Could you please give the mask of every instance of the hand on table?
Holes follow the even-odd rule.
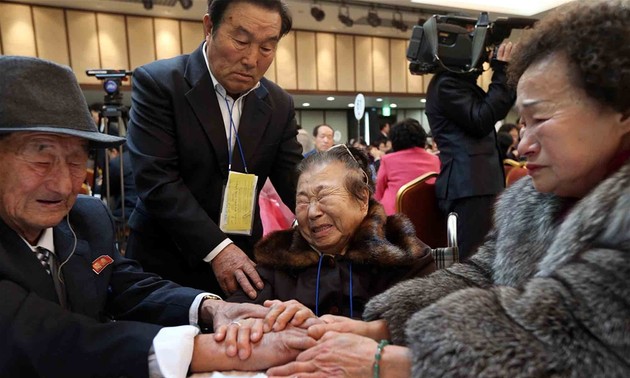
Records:
[[[277,332],[285,329],[290,326],[299,327],[305,329],[312,325],[322,323],[313,313],[310,309],[299,302],[295,300],[284,302],[277,300],[265,301],[265,307],[269,310],[263,319],[246,319],[232,322],[228,324],[224,324],[219,327],[215,328],[215,340],[219,342],[224,342],[227,348],[227,354],[231,357],[238,355],[240,359],[246,359],[250,356],[252,349],[252,343],[259,341],[263,334],[273,331]]]
[[[350,333],[370,338],[374,340],[387,339],[389,338],[389,331],[385,320],[378,320],[367,322],[353,319],[341,316],[328,315],[324,315],[319,318],[323,323],[313,325],[308,328],[308,335],[316,339],[320,339],[328,332]]]
[[[303,328],[307,328],[312,325],[323,323],[309,308],[296,300],[283,301],[277,300],[268,300],[264,302],[264,306],[269,308],[269,311],[264,319],[264,332],[276,331],[280,331],[284,329],[289,325]]]
[[[377,342],[371,339],[348,333],[327,332],[314,346],[300,353],[294,361],[282,366],[274,367],[266,371],[269,377],[294,377],[301,373],[309,377],[335,377],[339,376],[360,377],[368,377],[372,375],[373,371],[374,354],[377,347]]]

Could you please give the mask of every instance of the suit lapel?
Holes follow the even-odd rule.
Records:
[[[64,282],[67,300],[73,312],[81,313],[92,316],[98,312],[96,299],[97,295],[96,281],[98,277],[92,270],[91,262],[93,257],[90,251],[89,243],[81,239],[77,239],[70,231],[65,220],[54,228],[54,236],[55,250],[58,256],[60,264],[66,262],[61,271]],[[94,257],[99,255],[97,250]]]
[[[34,253],[18,235],[2,221],[0,219],[0,277],[8,279],[16,283],[28,291],[31,291],[43,298],[53,302],[58,303],[57,295],[51,278],[43,268]]]
[[[185,77],[191,86],[191,88],[185,95],[209,140],[213,148],[220,169],[225,178],[227,178],[228,172],[228,149],[224,123],[210,75],[206,66],[202,50],[203,44],[191,54],[186,68]]]
[[[267,127],[268,127],[272,113],[272,109],[265,100],[269,93],[261,80],[261,85],[247,96],[244,103],[242,115],[240,121],[238,135],[243,151],[243,155],[246,163],[251,166],[252,158]],[[235,148],[233,156],[233,169],[237,171],[244,172],[243,162],[239,150]]]

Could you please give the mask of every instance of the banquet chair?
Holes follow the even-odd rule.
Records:
[[[506,187],[508,187],[516,181],[523,177],[527,175],[527,168],[524,166],[526,165],[522,165],[517,167],[513,167],[506,175]]]
[[[445,217],[438,207],[435,191],[435,179],[439,173],[429,172],[402,186],[397,193],[396,208],[397,212],[404,214],[410,219],[416,230],[417,237],[431,247],[438,268],[444,268],[458,261],[457,230],[457,216],[454,212]]]

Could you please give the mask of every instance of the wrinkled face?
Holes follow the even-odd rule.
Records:
[[[57,225],[68,213],[74,204],[86,175],[86,165],[88,157],[88,142],[77,137],[31,132],[15,132],[0,141],[0,216],[6,224],[30,242],[37,241],[42,230]]]
[[[316,150],[320,152],[325,151],[332,147],[334,142],[334,133],[333,129],[327,126],[320,126],[317,131],[317,135],[315,138],[315,146]]]
[[[611,160],[625,148],[628,148],[628,141],[630,133],[630,121],[624,118],[622,114],[602,105],[587,95],[584,90],[573,85],[567,58],[561,54],[554,54],[528,68],[519,81],[517,89],[518,96],[517,105],[525,125],[518,148],[519,156],[527,156],[527,166],[535,187],[538,191],[554,193],[560,196],[582,198],[605,177]]]
[[[245,92],[254,87],[263,76],[274,59],[276,48],[280,38],[281,18],[278,13],[249,3],[238,3],[228,5],[218,29],[214,29],[208,15],[204,15],[204,26],[206,34],[208,60],[213,74],[226,91],[233,96]]]
[[[298,182],[296,208],[296,217],[298,221],[298,229],[302,236],[314,247],[321,252],[327,254],[338,254],[342,252],[366,215],[368,206],[367,192],[364,201],[359,201],[346,190],[344,182],[348,172],[343,163],[332,163],[334,164],[316,166],[301,175]]]

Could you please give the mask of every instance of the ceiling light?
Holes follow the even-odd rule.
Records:
[[[372,26],[373,27],[377,27],[381,25],[381,18],[379,17],[375,6],[371,6],[373,7],[368,11],[367,20],[368,24]]]
[[[191,8],[193,4],[192,0],[180,0],[180,2],[182,6],[182,8],[186,10]]]
[[[393,27],[403,32],[405,32],[408,30],[408,26],[404,23],[402,13],[398,10],[396,10],[393,14],[391,23]]]
[[[320,5],[315,1],[312,5],[311,8],[311,14],[314,19],[319,22],[321,22],[325,17],[325,13],[322,9]]]
[[[326,98],[328,102],[329,101],[334,101],[335,99],[335,97],[330,96]]]
[[[422,103],[426,103],[427,100],[425,98],[421,98],[423,99],[420,99],[421,104]]]
[[[310,105],[310,103],[306,102],[301,105],[304,107],[309,107]]]
[[[384,100],[382,98],[378,98],[377,97],[376,102],[381,102]]]
[[[394,103],[392,104],[390,104],[390,108],[397,108],[398,105]]]
[[[145,9],[148,10],[149,10],[153,8],[153,0],[144,0],[142,1]]]
[[[354,22],[350,17],[349,14],[349,9],[347,5],[343,4],[342,4],[339,9],[339,13],[338,18],[341,23],[348,27],[352,27]]]
[[[347,106],[351,108],[353,108],[355,106],[354,103],[349,103]]]

